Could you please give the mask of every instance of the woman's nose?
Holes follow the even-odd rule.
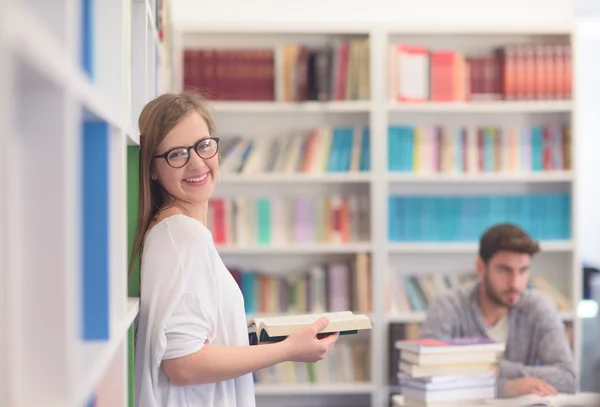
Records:
[[[201,158],[196,151],[192,150],[190,152],[190,158],[188,164],[189,169],[194,170],[202,169],[206,169],[207,167],[206,163],[205,163],[204,159]]]

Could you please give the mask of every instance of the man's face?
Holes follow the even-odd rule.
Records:
[[[502,251],[495,254],[490,260],[487,265],[479,259],[478,264],[478,272],[483,284],[486,296],[492,301],[498,305],[511,308],[518,304],[529,280],[530,258],[529,254],[523,254],[505,251]]]

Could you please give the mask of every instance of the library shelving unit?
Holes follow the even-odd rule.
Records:
[[[0,320],[2,327],[0,354],[0,405],[8,407],[58,406],[67,407],[131,405],[131,325],[138,312],[138,300],[128,296],[127,261],[128,257],[127,172],[128,148],[136,149],[139,143],[137,117],[143,104],[169,83],[169,70],[164,68],[158,80],[159,67],[167,64],[159,34],[165,25],[157,26],[156,21],[166,22],[163,2],[145,1],[102,0],[20,1],[2,0],[0,20],[0,109],[2,213],[0,232],[1,267]]]
[[[390,25],[258,23],[236,21],[231,23],[216,22],[174,27],[174,83],[177,89],[196,88],[207,94],[221,140],[221,171],[211,212],[212,226],[225,262],[235,273],[240,273],[248,313],[284,313],[290,302],[266,281],[293,281],[298,294],[297,273],[307,271],[312,289],[319,291],[324,264],[348,263],[353,273],[364,270],[364,258],[368,259],[370,279],[357,285],[367,289],[368,310],[374,326],[367,339],[368,357],[359,362],[368,374],[358,381],[341,358],[317,363],[314,378],[301,377],[302,370],[285,367],[257,375],[257,405],[386,406],[395,388],[397,364],[389,350],[392,340],[416,335],[424,317],[423,306],[441,287],[432,281],[446,275],[459,284],[472,278],[479,236],[488,225],[505,220],[519,223],[541,242],[542,252],[533,262],[534,287],[552,292],[572,343],[577,369],[580,361],[580,326],[575,312],[582,293],[574,210],[578,181],[572,156],[573,147],[561,148],[561,139],[577,139],[575,130],[569,128],[574,111],[570,93],[570,27],[540,26],[424,24],[407,28]],[[408,297],[401,285],[408,281],[421,291],[421,300]],[[364,197],[367,208],[345,206],[344,196]],[[324,204],[301,206],[300,201],[320,201],[307,195],[328,196]],[[289,145],[297,153],[278,161],[276,151],[288,151]],[[356,235],[352,220],[369,224]],[[523,74],[537,80],[520,82]],[[437,71],[429,80],[428,65]],[[351,157],[357,144],[360,158]],[[326,283],[325,290],[341,285]],[[530,89],[523,83],[540,83]],[[464,80],[468,65],[471,79]],[[329,67],[336,73],[322,75]],[[350,212],[350,226],[343,223]],[[301,309],[295,302],[290,312]],[[500,78],[507,73],[506,85]]]

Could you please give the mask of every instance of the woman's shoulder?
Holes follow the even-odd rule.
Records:
[[[188,248],[198,249],[198,245],[208,245],[212,244],[212,235],[206,226],[199,221],[184,214],[178,213],[174,213],[156,220],[147,233],[144,246],[150,245],[154,242],[160,246],[172,243],[176,248],[184,250]]]

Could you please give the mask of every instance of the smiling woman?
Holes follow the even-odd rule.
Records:
[[[337,340],[337,334],[320,339],[317,335],[327,324],[326,317],[292,334],[284,341],[267,346],[250,346],[243,298],[240,288],[221,260],[207,225],[208,204],[218,175],[218,138],[213,137],[215,125],[196,94],[164,94],[147,104],[140,117],[141,140],[139,189],[140,193],[138,225],[131,259],[141,253],[140,292],[140,310],[136,333],[135,362],[135,400],[139,407],[165,407],[186,405],[249,407],[255,406],[252,372],[285,361],[314,362],[321,360]]]

